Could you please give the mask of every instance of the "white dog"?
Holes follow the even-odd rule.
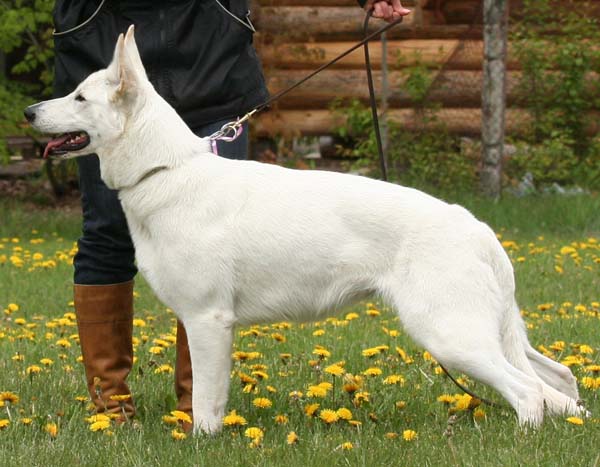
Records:
[[[96,152],[100,160],[102,178],[108,186],[119,191],[136,250],[138,266],[160,299],[177,313],[188,332],[193,371],[193,412],[195,429],[214,433],[221,428],[229,388],[233,331],[235,325],[288,320],[318,320],[348,303],[374,294],[392,303],[408,333],[446,367],[459,370],[497,389],[515,409],[521,424],[537,426],[543,421],[544,405],[553,413],[586,413],[579,405],[576,380],[568,368],[540,354],[530,346],[516,300],[512,264],[491,229],[464,209],[441,201],[416,190],[361,177],[322,171],[297,171],[251,161],[229,160],[213,155],[208,139],[196,137],[149,83],[134,40],[133,28],[119,38],[110,67],[92,74],[69,96],[32,105],[25,113],[38,131],[50,133],[69,132],[49,143],[48,153],[68,158]]]

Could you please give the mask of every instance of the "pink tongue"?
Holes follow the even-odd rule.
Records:
[[[70,139],[70,135],[66,134],[50,141],[47,144],[44,151],[43,158],[45,159],[48,157],[50,150],[56,147],[63,145],[66,141]]]

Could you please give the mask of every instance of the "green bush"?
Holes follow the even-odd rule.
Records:
[[[0,79],[0,146],[0,160],[6,160],[8,153],[5,140],[6,136],[25,134],[29,131],[28,126],[24,124],[22,111],[25,107],[39,99],[51,95],[53,70],[52,21],[51,14],[54,2],[46,0],[16,0],[12,2],[0,2],[0,49],[14,64],[7,72],[7,77]]]
[[[522,20],[513,26],[511,38],[516,57],[522,66],[522,76],[517,88],[517,105],[524,108],[529,112],[531,119],[526,129],[524,143],[518,143],[519,149],[516,156],[510,161],[507,174],[518,179],[526,172],[532,173],[537,184],[554,183],[585,186],[596,189],[600,187],[599,173],[600,161],[599,143],[590,130],[590,114],[600,106],[600,49],[589,45],[600,42],[600,26],[597,20],[586,15],[587,3],[570,3],[573,8],[566,6],[557,15],[556,4],[546,0],[525,0]]]

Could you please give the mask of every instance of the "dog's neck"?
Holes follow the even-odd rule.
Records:
[[[117,139],[113,144],[98,151],[102,179],[109,188],[119,190],[136,186],[138,182],[158,168],[172,169],[181,165],[194,156],[211,151],[210,142],[205,138],[200,138],[195,135],[177,114],[175,110],[152,89],[136,110],[126,121],[123,136]]]

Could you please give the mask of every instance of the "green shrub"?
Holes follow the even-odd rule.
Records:
[[[28,133],[28,126],[23,123],[23,108],[41,98],[51,94],[53,71],[52,18],[51,14],[54,2],[46,0],[16,0],[12,2],[0,2],[0,50],[16,63],[8,70],[7,77],[0,80],[0,160],[6,160],[8,153],[5,140],[7,136],[24,134]],[[23,79],[23,74],[28,79]]]

